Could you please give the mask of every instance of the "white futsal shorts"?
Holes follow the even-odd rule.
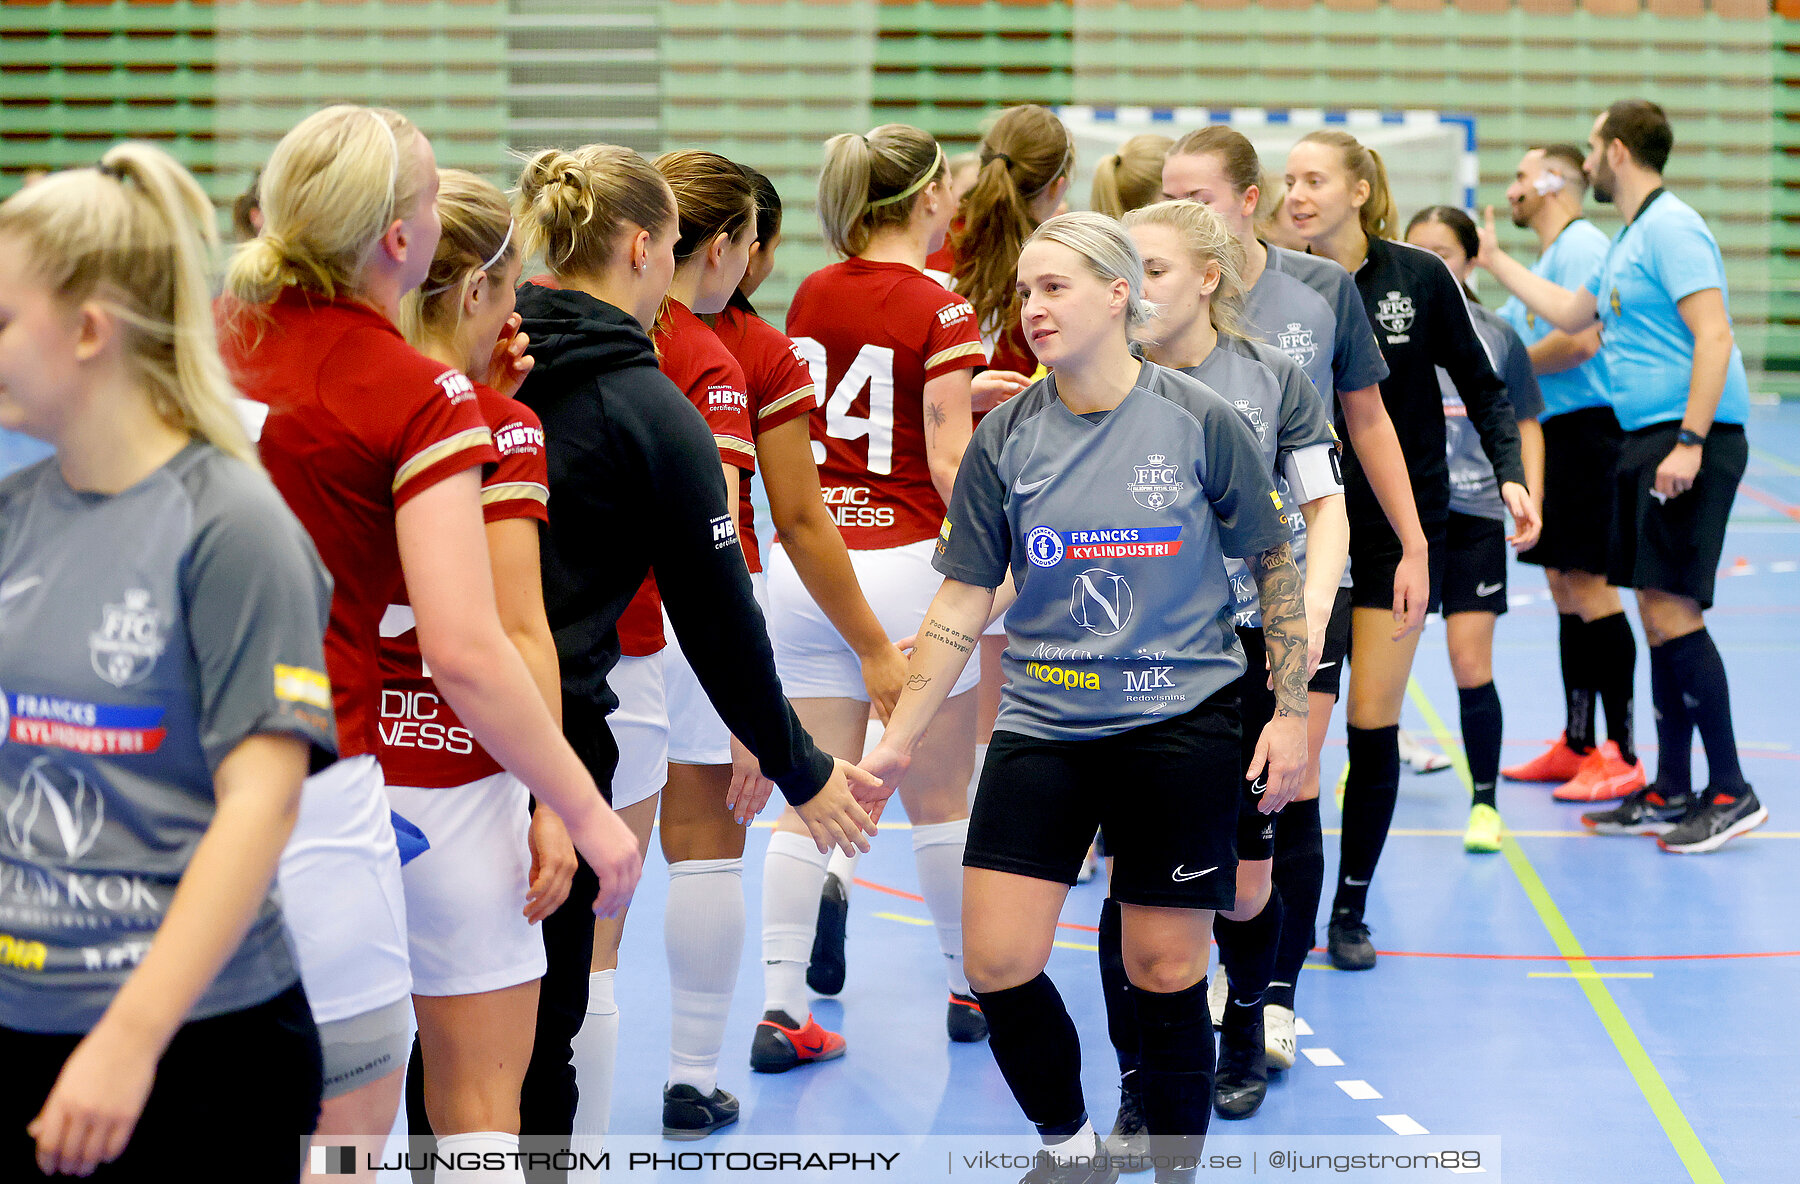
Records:
[[[421,830],[431,846],[402,868],[414,993],[426,996],[466,995],[501,989],[543,977],[546,953],[540,929],[523,916],[531,872],[529,792],[517,778],[503,771],[462,786],[447,788],[387,787],[393,809]]]
[[[770,629],[783,690],[789,698],[845,698],[867,702],[869,697],[862,678],[861,661],[809,596],[784,548],[778,544],[769,551],[766,566],[770,603]],[[914,636],[945,578],[930,565],[936,542],[935,538],[899,547],[848,552],[862,591],[890,640]],[[951,697],[975,688],[980,680],[980,654],[976,649],[951,690]]]
[[[680,647],[673,625],[665,610],[664,627],[668,645],[661,653],[669,724],[668,760],[675,763],[694,765],[726,765],[731,763],[730,733],[703,689]],[[752,589],[766,620],[769,612],[768,586],[766,573],[751,573]]]
[[[606,678],[609,686],[619,700],[620,706],[606,718],[620,754],[612,782],[612,806],[616,811],[660,792],[666,784],[669,755],[669,717],[666,705],[663,652],[643,657],[622,657]]]
[[[303,983],[317,1024],[323,1025],[388,1006],[409,995],[412,988],[407,945],[407,916],[398,853],[380,766],[374,756],[365,754],[337,762],[305,779],[296,826],[279,862],[278,879],[284,916],[297,951]]]

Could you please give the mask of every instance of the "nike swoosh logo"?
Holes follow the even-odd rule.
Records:
[[[1015,479],[1013,490],[1016,494],[1028,494],[1040,488],[1056,478],[1059,474],[1052,474],[1051,476],[1034,482],[1026,483],[1019,479]]]
[[[0,602],[3,602],[32,589],[42,583],[42,576],[28,576],[10,581],[0,587]]]
[[[1233,1102],[1254,1092],[1252,1089],[1245,1088],[1231,1091],[1220,1095],[1218,1101],[1223,1104]]]
[[[1349,885],[1354,886],[1366,886],[1371,882],[1368,880],[1360,880],[1346,877],[1344,882]]]
[[[1475,588],[1475,592],[1478,597],[1486,597],[1492,595],[1500,590],[1503,584],[1498,583],[1488,584],[1482,583],[1478,583]]]
[[[1182,865],[1178,865],[1172,874],[1172,879],[1177,882],[1185,882],[1197,879],[1217,870],[1216,866],[1192,873],[1184,873]]]
[[[1261,796],[1265,791],[1267,787],[1267,779],[1265,774],[1252,783],[1251,792],[1252,796]]]
[[[1315,672],[1325,670],[1338,664],[1338,660],[1334,660],[1329,662],[1322,662],[1316,667]]]

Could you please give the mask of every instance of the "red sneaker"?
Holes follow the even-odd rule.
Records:
[[[801,1065],[835,1059],[845,1055],[846,1043],[842,1036],[824,1029],[809,1014],[804,1024],[798,1024],[783,1011],[767,1011],[756,1028],[751,1051],[751,1066],[754,1071],[769,1073],[784,1072]]]
[[[1587,754],[1579,753],[1568,745],[1565,734],[1552,744],[1547,751],[1528,761],[1502,770],[1502,776],[1512,781],[1564,783],[1576,777]]]
[[[1609,740],[1585,758],[1581,769],[1570,781],[1553,791],[1554,800],[1569,802],[1601,802],[1621,799],[1647,784],[1647,773],[1641,760],[1629,765],[1623,760],[1616,743]]]

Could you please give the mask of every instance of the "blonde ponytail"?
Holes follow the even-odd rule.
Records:
[[[926,185],[947,175],[947,162],[934,137],[918,128],[902,124],[886,124],[874,129],[866,135],[844,134],[832,137],[825,145],[825,160],[818,185],[818,211],[825,239],[834,251],[846,257],[858,255],[867,248],[872,233],[886,226],[906,225]]]
[[[541,256],[553,275],[584,277],[599,276],[609,264],[622,231],[641,229],[659,234],[676,217],[675,199],[667,182],[648,162],[630,148],[592,143],[572,151],[546,149],[526,157],[513,204],[522,250],[527,257]]]
[[[163,150],[145,143],[123,143],[109,150],[96,168],[60,172],[0,205],[0,234],[22,241],[36,272],[59,300],[74,306],[91,300],[104,305],[123,327],[126,357],[157,415],[173,428],[261,469],[235,410],[232,388],[217,349],[211,302],[212,257],[219,244],[213,205],[193,177]]]
[[[1114,155],[1102,158],[1096,169],[1091,191],[1090,204],[1094,211],[1118,218],[1127,212],[1154,203],[1162,194],[1162,165],[1174,142],[1170,137],[1152,133],[1144,133],[1129,138]]]

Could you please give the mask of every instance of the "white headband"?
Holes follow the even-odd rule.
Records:
[[[398,171],[400,164],[400,153],[396,134],[390,123],[379,113],[372,108],[367,110],[371,116],[388,135],[392,148],[389,190],[390,198],[390,217],[397,202]]]
[[[502,242],[499,247],[489,259],[476,269],[477,273],[487,272],[497,264],[501,257],[505,254],[516,225],[516,221],[509,219],[509,225]],[[421,295],[428,298],[448,290],[454,284],[446,284],[441,286],[424,290]]]

